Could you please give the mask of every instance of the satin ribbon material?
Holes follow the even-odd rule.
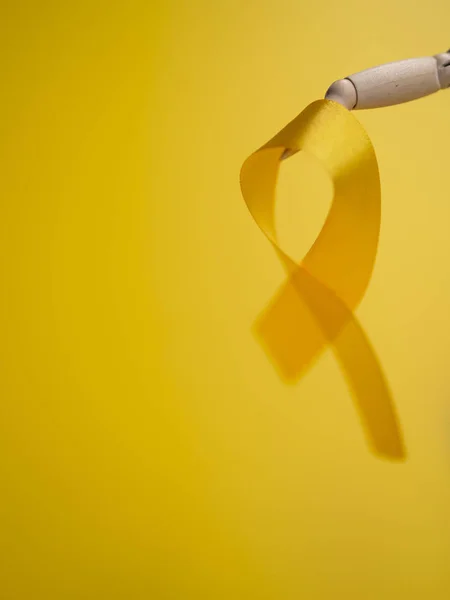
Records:
[[[255,331],[283,379],[291,383],[297,381],[330,344],[333,349],[354,397],[371,448],[377,454],[396,460],[405,458],[405,450],[390,391],[372,347],[353,312],[364,296],[373,271],[378,245],[381,217],[381,200],[379,176],[375,152],[369,137],[353,115],[339,104],[328,100],[320,100],[311,104],[289,124],[244,162],[241,172],[241,187],[243,196],[253,218],[273,246],[287,272],[287,280],[255,323]],[[308,152],[321,161],[333,183],[334,197],[328,216],[315,242],[299,265],[280,245],[276,233],[274,213],[277,179],[281,160],[299,151]]]

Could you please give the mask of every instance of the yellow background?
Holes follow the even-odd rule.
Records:
[[[0,600],[148,600],[447,599],[450,595],[450,421],[448,359],[450,349],[449,186],[450,96],[444,93],[407,105],[356,114],[374,142],[381,173],[383,212],[379,253],[372,282],[357,314],[377,352],[391,386],[405,434],[409,460],[398,465],[377,459],[369,451],[348,390],[331,352],[327,352],[298,385],[284,386],[249,329],[285,278],[277,257],[250,217],[241,198],[238,176],[242,161],[323,92],[333,80],[378,63],[447,50],[450,9],[444,2],[302,2],[298,0],[177,0],[113,2],[46,2],[2,2],[0,33],[1,96],[0,325]],[[281,183],[280,228],[300,258],[313,241],[326,214],[331,192],[316,165],[295,156],[286,166]]]

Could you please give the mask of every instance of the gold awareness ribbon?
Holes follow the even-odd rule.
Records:
[[[254,325],[256,333],[283,379],[289,382],[296,382],[327,346],[331,345],[351,390],[371,448],[377,454],[395,460],[405,459],[405,448],[390,391],[373,349],[353,312],[362,299],[370,280],[377,252],[381,215],[381,196],[377,162],[373,146],[367,134],[352,113],[333,101],[321,100],[314,102],[282,130],[244,162],[241,172],[241,187],[243,196],[253,218],[275,249],[288,274],[286,281]],[[321,161],[330,177],[334,188],[333,202],[322,229],[313,245],[299,264],[280,246],[276,235],[274,213],[277,180],[281,159],[298,151],[308,152]]]

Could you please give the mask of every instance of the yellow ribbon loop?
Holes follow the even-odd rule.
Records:
[[[370,280],[377,252],[381,215],[381,197],[377,161],[371,141],[353,114],[335,102],[320,100],[313,103],[273,138],[244,162],[241,172],[241,188],[244,199],[255,221],[274,247],[288,273],[288,278],[256,323],[256,333],[284,380],[296,382],[324,349],[331,344],[355,399],[372,451],[392,459],[404,459],[405,451],[400,428],[388,386],[371,345],[352,312],[362,299]],[[277,179],[281,159],[300,151],[308,152],[322,162],[334,185],[334,197],[328,216],[315,242],[299,265],[279,244],[275,227],[274,213]]]

